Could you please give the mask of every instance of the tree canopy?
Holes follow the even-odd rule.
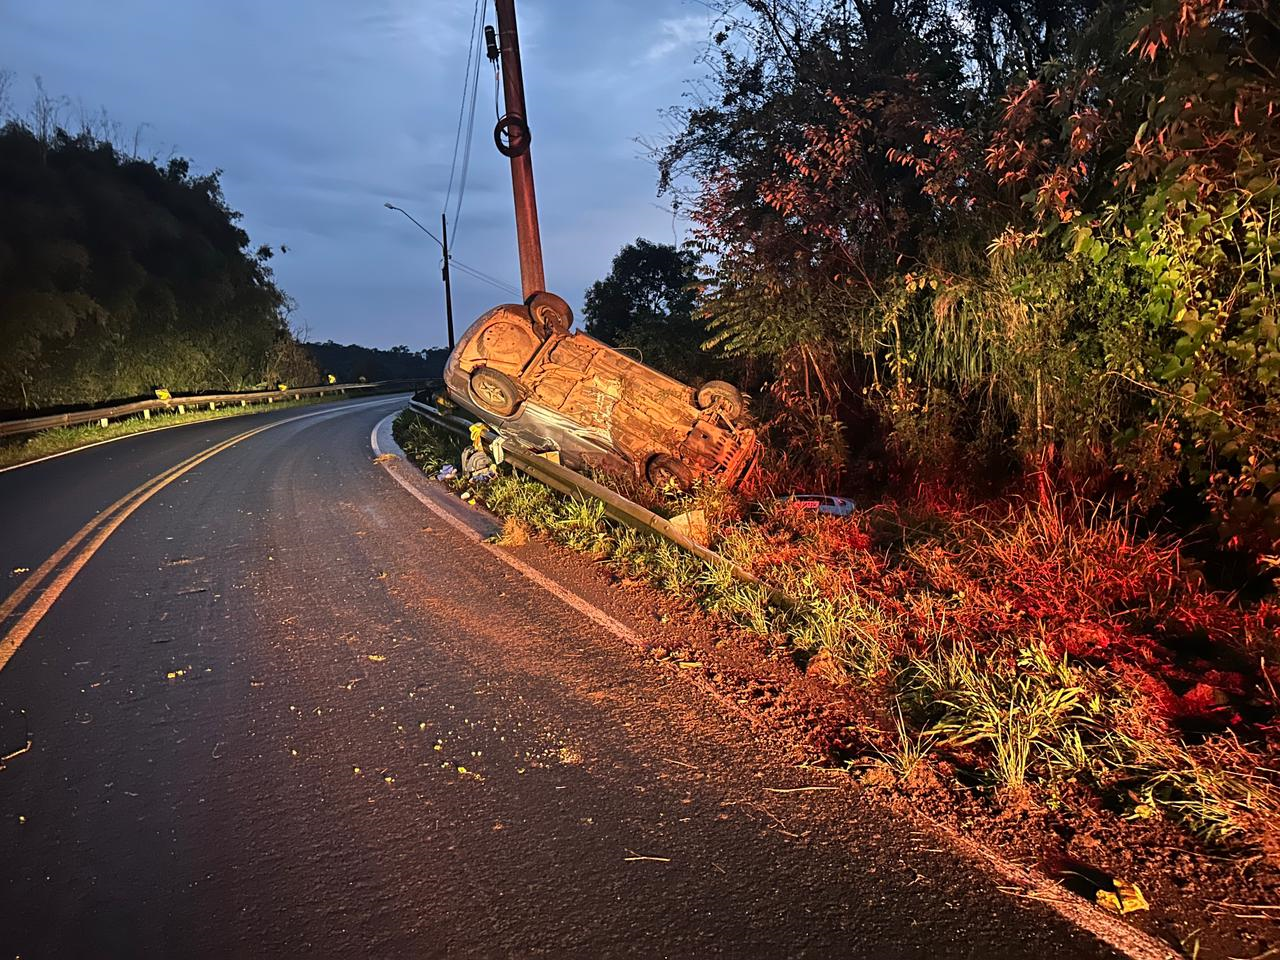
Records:
[[[227,390],[283,381],[293,384],[315,382],[319,374],[288,328],[289,299],[275,284],[269,264],[273,251],[265,246],[254,248],[222,194],[218,171],[195,175],[188,160],[175,157],[163,163],[139,159],[87,131],[73,135],[43,121],[32,125],[12,120],[0,129],[0,360],[0,408],[28,408],[102,401],[144,394],[159,386],[176,391]]]
[[[677,191],[709,263],[702,302],[716,348],[765,370],[770,422],[832,483],[848,470],[845,423],[872,415],[902,475],[945,477],[949,489],[989,475],[995,461],[1097,490],[1120,484],[1145,509],[1176,491],[1196,491],[1232,544],[1273,552],[1280,540],[1280,347],[1275,289],[1280,236],[1280,89],[1270,52],[1280,47],[1280,13],[1264,0],[774,0],[723,1],[707,55],[714,75],[689,107],[673,112],[677,132],[657,151],[662,188]]]
[[[585,330],[610,345],[637,350],[645,363],[682,380],[706,380],[716,358],[701,348],[707,336],[705,324],[696,309],[698,293],[696,269],[699,257],[692,251],[639,238],[623,247],[613,260],[610,273],[587,290],[584,303]]]

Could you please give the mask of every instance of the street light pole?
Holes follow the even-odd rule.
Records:
[[[445,286],[448,346],[450,351],[455,347],[449,263],[449,255],[447,243],[447,226],[444,213],[442,213],[442,226],[444,234],[444,240],[437,237],[405,210],[389,202],[384,202],[384,207],[401,213],[442,248],[443,256],[443,278]]]
[[[451,353],[454,348],[455,341],[451,289],[450,268],[450,258],[448,244],[447,223],[445,214],[442,210],[441,218],[442,230],[443,270],[442,270],[445,289],[448,344]]]

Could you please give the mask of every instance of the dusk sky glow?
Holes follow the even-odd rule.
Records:
[[[225,194],[255,243],[289,248],[272,262],[279,283],[299,303],[295,318],[310,339],[422,348],[446,342],[438,247],[384,201],[400,205],[436,233],[449,177],[473,12],[472,0],[372,0],[358,4],[328,0],[178,4],[144,0],[55,0],[37,4],[10,2],[0,7],[0,68],[15,72],[14,109],[23,113],[34,95],[34,76],[41,76],[48,93],[68,96],[67,126],[77,128],[79,114],[105,108],[129,141],[141,123],[141,154],[166,159],[171,153],[190,157],[197,173],[221,167]],[[518,8],[548,286],[579,309],[585,287],[605,274],[619,247],[639,236],[666,242],[684,238],[686,225],[656,193],[656,171],[635,138],[653,138],[665,129],[660,110],[680,102],[688,81],[704,72],[697,62],[712,14],[697,0],[653,0],[647,3],[520,0]],[[493,147],[495,77],[487,60],[481,66],[469,175],[461,216],[450,228],[456,259],[519,287],[508,163]],[[457,328],[508,295],[459,269],[453,278]]]

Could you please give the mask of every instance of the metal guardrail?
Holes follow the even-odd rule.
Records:
[[[141,413],[148,419],[153,411],[181,412],[205,406],[212,410],[218,405],[237,403],[241,405],[310,396],[370,390],[402,384],[407,388],[424,384],[423,380],[389,380],[370,383],[336,384],[282,390],[198,395],[172,398],[165,400],[146,400],[92,409],[17,420],[0,421],[0,438],[34,433],[50,429],[100,422],[105,426],[107,421]]]
[[[794,606],[794,602],[783,593],[704,545],[690,538],[667,519],[576,472],[504,440],[502,447],[503,459],[530,477],[564,494],[592,498],[603,503],[607,516],[634,529],[655,534],[709,563],[726,569],[738,580],[765,590],[771,603],[784,608]],[[409,409],[435,424],[469,439],[472,422],[444,412],[429,404],[411,399]],[[500,436],[488,427],[481,438],[490,444]]]

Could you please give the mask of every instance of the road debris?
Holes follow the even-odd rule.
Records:
[[[710,541],[709,530],[705,510],[700,508],[674,516],[670,520],[671,525],[679,532],[690,539],[704,546],[708,545]]]
[[[764,788],[767,792],[783,794],[818,791],[831,791],[838,790],[839,786],[819,785],[806,786],[791,788],[784,788],[768,787]]]
[[[669,863],[672,862],[671,858],[641,855],[637,854],[632,850],[627,850],[628,856],[623,858],[624,862],[650,861],[655,862]]]
[[[1149,904],[1136,884],[1114,878],[1113,883],[1114,890],[1099,889],[1095,895],[1095,901],[1101,906],[1116,913],[1123,914],[1139,911],[1146,911],[1150,909]]]

